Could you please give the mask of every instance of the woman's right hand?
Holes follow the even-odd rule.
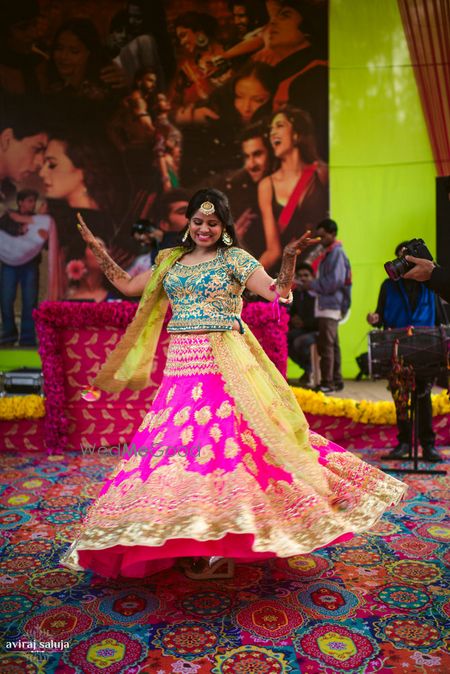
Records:
[[[87,226],[80,213],[77,213],[78,220],[77,225],[81,235],[86,244],[92,251],[99,264],[100,268],[111,283],[123,294],[132,296],[136,285],[140,295],[145,286],[134,283],[130,283],[131,279],[130,275],[121,268],[112,258],[109,254],[102,240],[95,237],[91,230]]]
[[[99,248],[99,242],[85,223],[83,218],[80,213],[77,213],[77,226],[79,230],[82,237],[88,246],[92,248],[94,247]]]

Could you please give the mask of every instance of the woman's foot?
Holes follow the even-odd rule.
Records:
[[[234,559],[219,557],[213,556],[215,557],[203,557],[194,559],[188,568],[184,568],[184,572],[187,577],[191,579],[202,580],[213,579],[223,579],[232,578],[234,574]]]

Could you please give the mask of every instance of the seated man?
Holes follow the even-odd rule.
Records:
[[[289,357],[305,371],[298,381],[300,385],[311,384],[311,367],[310,346],[315,343],[317,338],[318,322],[314,315],[315,296],[309,292],[311,283],[314,278],[313,268],[308,263],[302,263],[297,267],[296,281],[298,285],[293,291],[293,302],[290,310],[291,314],[288,335],[288,349]]]
[[[381,286],[376,311],[367,315],[367,320],[373,327],[394,328],[401,328],[411,326],[425,326],[432,327],[446,322],[443,313],[441,304],[437,299],[434,293],[422,283],[401,278],[397,282],[387,278]],[[418,433],[424,461],[437,462],[442,460],[435,448],[435,434],[432,427],[432,415],[431,392],[433,384],[433,378],[416,378],[417,396]],[[411,432],[409,419],[397,419],[398,433],[398,445],[384,458],[391,459],[399,459],[409,455]],[[402,242],[397,246],[395,253],[397,257],[401,256],[401,252],[406,242]]]

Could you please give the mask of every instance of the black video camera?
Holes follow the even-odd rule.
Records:
[[[433,257],[422,239],[413,239],[407,242],[406,242],[401,252],[401,256],[392,261],[388,261],[383,265],[390,279],[396,281],[402,277],[411,269],[415,266],[413,263],[408,262],[404,257],[408,255],[423,259],[433,260]]]

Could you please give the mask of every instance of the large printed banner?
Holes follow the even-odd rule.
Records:
[[[184,214],[189,197],[199,187],[214,186],[228,193],[240,241],[272,274],[278,270],[283,246],[328,215],[328,129],[327,2],[322,0],[229,0],[83,0],[12,0],[2,6],[0,53],[0,233],[2,344],[34,345],[36,339],[31,313],[39,299],[100,301],[120,298],[106,280],[76,230],[77,211],[123,267],[135,274],[148,268],[159,248],[173,245],[186,222]],[[21,305],[14,300],[20,285]]]

